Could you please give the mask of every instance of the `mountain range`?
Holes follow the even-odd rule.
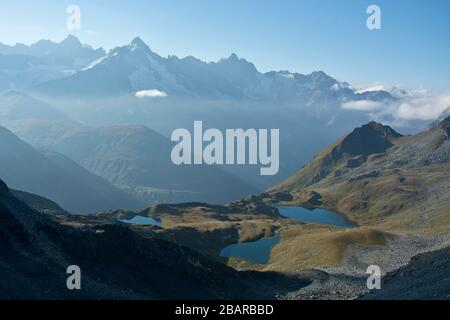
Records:
[[[0,44],[0,55],[14,55],[40,58],[41,59],[49,64],[57,64],[78,67],[83,66],[107,54],[102,48],[95,50],[87,45],[83,45],[74,35],[70,35],[58,44],[49,40],[41,40],[29,46],[22,44],[17,44],[13,46]]]
[[[40,84],[36,89],[37,93],[51,96],[78,97],[98,97],[116,95],[132,95],[145,90],[157,90],[164,93],[170,97],[187,98],[220,99],[247,99],[261,101],[271,101],[287,103],[300,103],[308,105],[323,103],[338,99],[347,100],[369,100],[378,101],[394,99],[387,91],[374,91],[360,93],[350,88],[349,84],[340,82],[332,78],[323,72],[316,72],[306,75],[286,71],[262,73],[258,71],[252,63],[233,54],[228,58],[215,62],[204,62],[194,57],[190,56],[181,59],[175,56],[163,57],[152,51],[138,36],[128,45],[112,49],[107,55],[90,64],[89,67],[65,78],[54,80]]]
[[[70,35],[60,43],[43,40],[29,46],[22,44],[11,46],[0,44],[0,92],[15,89],[29,90],[48,96],[62,96],[66,98],[76,96],[81,99],[88,97],[99,97],[135,94],[144,90],[159,90],[171,97],[213,99],[245,99],[310,105],[329,102],[337,99],[346,100],[364,100],[379,101],[395,99],[388,91],[376,91],[360,92],[351,88],[348,83],[337,81],[323,72],[314,72],[308,75],[286,71],[259,72],[252,63],[233,54],[216,62],[205,62],[191,56],[180,58],[173,55],[165,58],[152,51],[138,36],[130,44],[112,49],[107,53],[102,49],[92,49],[89,45],[84,45],[74,36]]]
[[[28,88],[50,80],[62,78],[81,70],[93,61],[106,55],[103,49],[99,49],[95,50],[86,45],[82,45],[76,37],[71,35],[58,44],[48,40],[42,40],[29,46],[22,44],[18,44],[11,46],[0,44],[0,91],[15,90],[20,90]]]

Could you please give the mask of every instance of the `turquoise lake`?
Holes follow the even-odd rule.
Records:
[[[292,206],[281,206],[277,207],[279,211],[282,216],[295,219],[301,222],[310,223],[314,223],[344,228],[352,228],[356,227],[356,225],[341,215],[331,211],[323,209],[318,209],[310,210],[302,207]]]
[[[271,250],[281,239],[279,235],[275,236],[276,237],[265,238],[252,242],[234,244],[227,247],[221,251],[220,256],[228,258],[232,257],[242,259],[254,264],[266,264],[269,262]],[[320,209],[309,210],[303,207],[291,206],[282,206],[277,207],[281,215],[285,217],[294,219],[300,222],[309,223],[314,223],[332,226],[342,228],[354,228],[356,225],[341,215],[331,211]]]

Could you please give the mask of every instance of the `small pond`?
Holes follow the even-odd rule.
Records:
[[[240,243],[231,245],[223,249],[220,254],[221,257],[233,257],[245,260],[254,264],[264,264],[268,263],[270,256],[271,249],[280,241],[280,235],[268,238],[263,238],[257,241],[252,242]]]

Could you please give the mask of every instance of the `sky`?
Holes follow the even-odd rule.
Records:
[[[233,53],[254,63],[260,71],[283,70],[304,73],[321,70],[342,81],[346,81],[356,86],[380,83],[408,88],[425,88],[435,90],[450,90],[450,1],[445,0],[255,0],[49,0],[2,0],[0,4],[0,43],[8,44],[23,43],[29,44],[42,39],[60,41],[70,34],[75,34],[82,42],[107,49],[128,43],[138,35],[149,45],[152,50],[163,56],[174,54],[180,57],[192,55],[206,61],[216,61]],[[366,25],[368,5],[377,4],[381,10],[381,30],[369,30]],[[66,11],[69,5],[78,5],[81,10],[81,29],[76,31],[67,30],[66,23],[69,16]]]

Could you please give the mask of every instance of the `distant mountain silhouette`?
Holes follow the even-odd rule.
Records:
[[[0,127],[0,177],[14,188],[43,196],[55,201],[67,210],[76,212],[89,213],[120,208],[135,209],[143,207],[143,203],[125,193],[101,178],[87,171],[65,156],[51,152],[41,153],[17,137],[5,128]]]
[[[78,39],[71,35],[58,44],[48,40],[42,40],[29,46],[22,44],[18,44],[11,46],[0,44],[0,93],[9,90],[21,90],[26,89],[47,81],[57,79],[63,78],[80,70],[85,66],[106,55],[105,51],[102,49],[95,50],[88,46],[82,45]]]
[[[225,203],[257,192],[256,188],[216,167],[206,166],[178,166],[173,164],[170,157],[172,144],[169,139],[150,129],[139,125],[129,125],[98,128],[81,127],[75,128],[56,138],[49,147],[54,150],[68,156],[90,171],[118,186],[149,204],[169,202],[206,201],[213,203]]]
[[[39,58],[40,59],[34,61],[40,61],[44,64],[58,65],[62,65],[75,68],[80,67],[107,54],[102,48],[95,50],[88,46],[82,44],[77,37],[70,35],[58,44],[49,40],[41,40],[29,46],[22,44],[18,44],[11,46],[0,44],[0,55],[7,55],[26,56]]]
[[[46,103],[22,92],[14,91],[9,91],[0,96],[0,122],[8,122],[18,120],[24,120],[31,119],[65,123],[70,124],[74,124],[74,122],[66,115],[62,112]]]

